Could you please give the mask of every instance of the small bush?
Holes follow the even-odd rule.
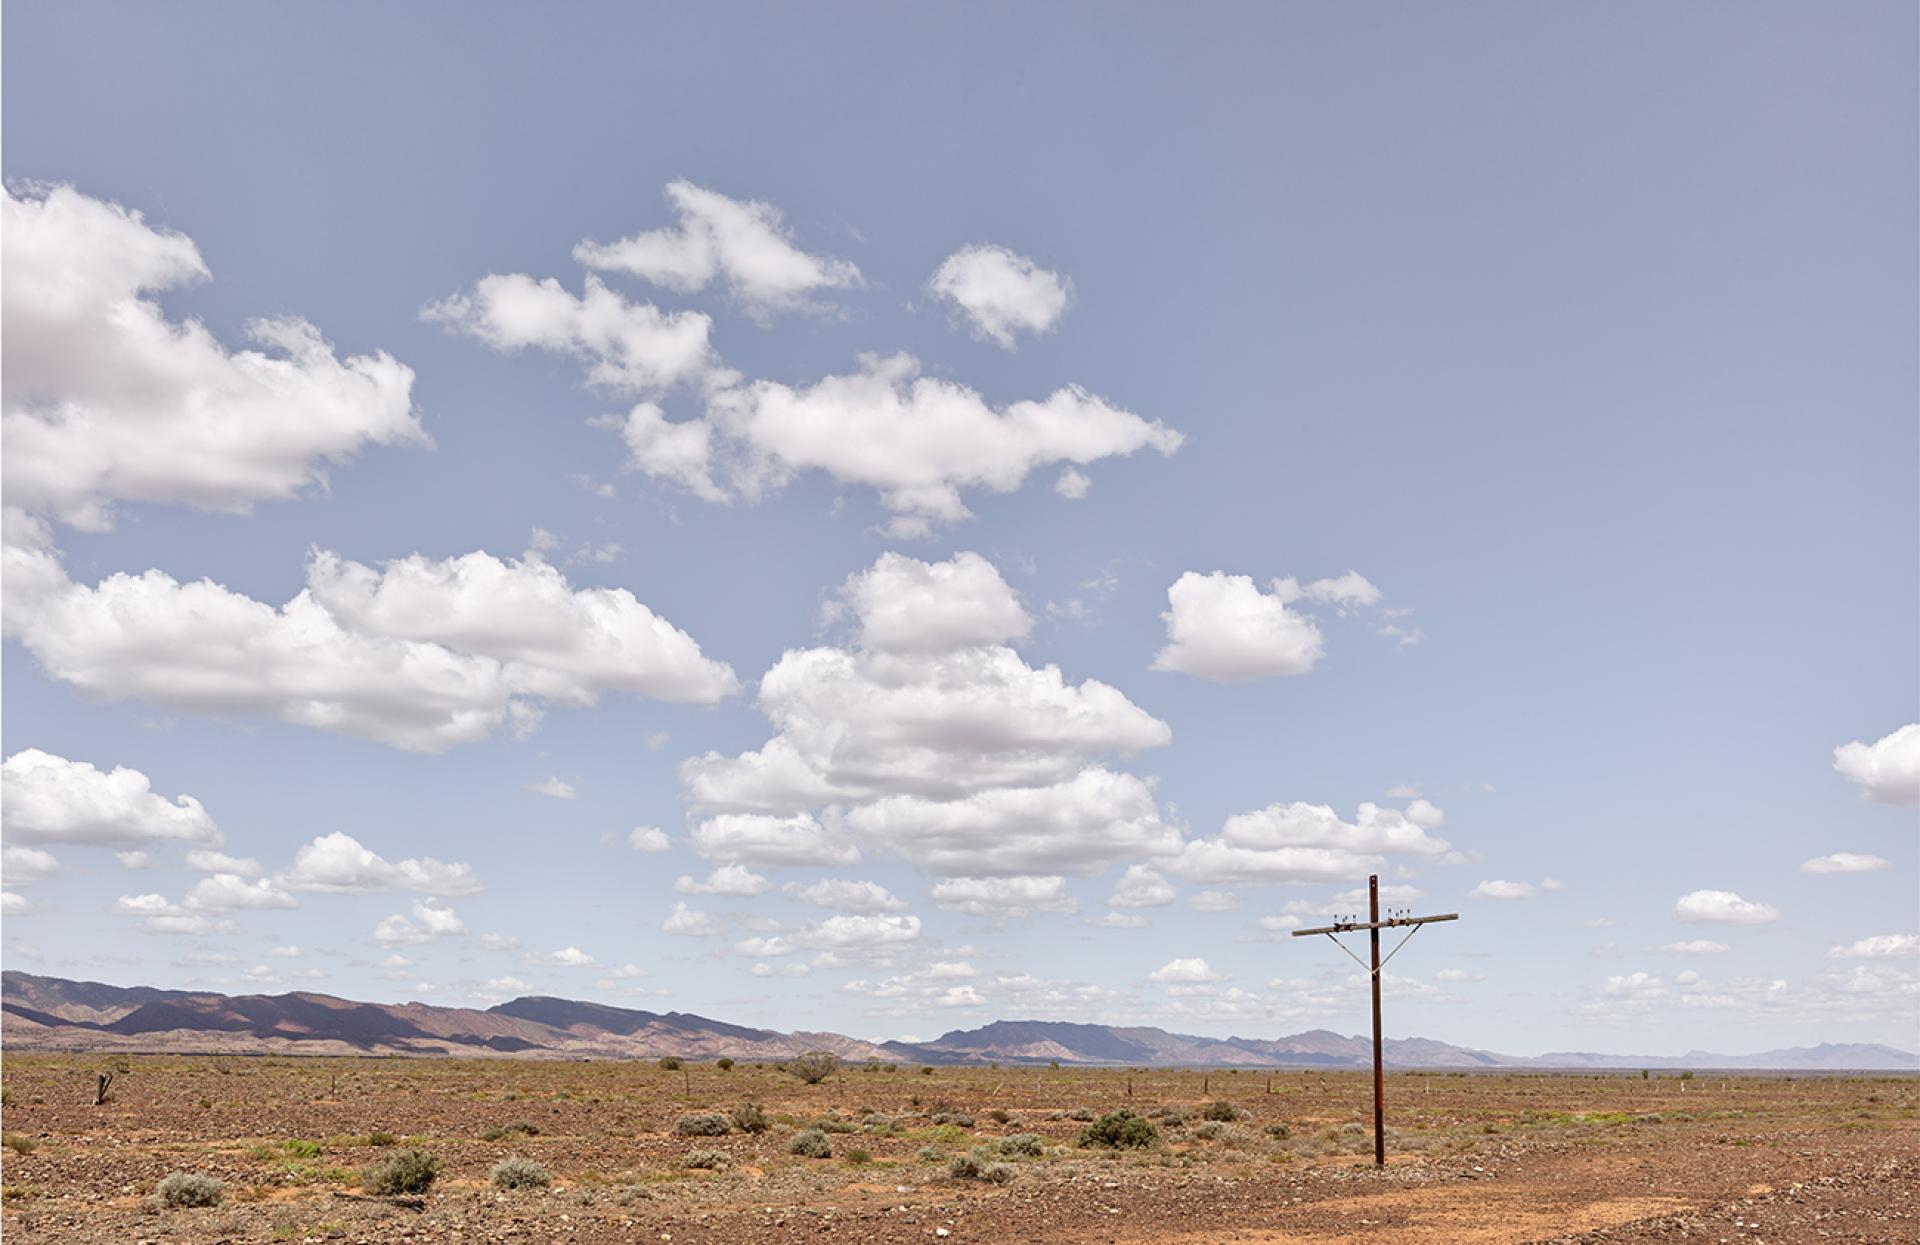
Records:
[[[1268,1136],[1278,1140],[1285,1140],[1291,1137],[1291,1129],[1287,1124],[1281,1123],[1266,1125],[1264,1131]]]
[[[684,1067],[683,1062],[679,1057],[667,1056],[659,1059],[657,1065],[662,1071],[680,1071]]]
[[[520,1120],[504,1125],[491,1127],[481,1132],[481,1140],[495,1142],[539,1135],[541,1130],[532,1121]]]
[[[832,1153],[831,1146],[825,1134],[817,1128],[808,1128],[795,1133],[791,1139],[788,1147],[789,1153],[798,1156],[819,1159],[831,1158]]]
[[[872,1154],[864,1149],[852,1149],[845,1152],[844,1159],[850,1164],[856,1166],[863,1166],[872,1162]]]
[[[844,1134],[856,1132],[856,1126],[851,1122],[831,1116],[823,1116],[813,1122],[812,1127],[825,1133]]]
[[[5,1148],[23,1156],[30,1154],[37,1148],[37,1142],[25,1135],[14,1133],[5,1133],[3,1143]]]
[[[980,1172],[980,1179],[995,1184],[1005,1184],[1011,1182],[1015,1177],[1016,1173],[1012,1167],[1003,1163],[989,1165]]]
[[[748,1103],[736,1108],[732,1113],[732,1123],[739,1131],[752,1135],[766,1133],[771,1127],[771,1123],[765,1111],[757,1104]]]
[[[726,1115],[710,1112],[685,1115],[676,1120],[674,1131],[678,1136],[724,1136],[732,1131],[732,1124]]]
[[[919,1073],[924,1076],[932,1076],[934,1073],[934,1068],[931,1066],[923,1066],[919,1069]]]
[[[1214,1101],[1205,1105],[1201,1112],[1202,1118],[1207,1121],[1224,1122],[1235,1122],[1239,1117],[1239,1112],[1232,1104],[1225,1101]]]
[[[1007,1136],[999,1139],[994,1146],[998,1153],[1005,1156],[1037,1158],[1045,1155],[1045,1141],[1040,1135],[1031,1133],[1022,1133]]]
[[[933,1162],[941,1160],[944,1156],[944,1151],[936,1145],[925,1145],[918,1150],[916,1156],[921,1161]]]
[[[321,1143],[299,1139],[288,1139],[281,1144],[281,1151],[289,1157],[302,1159],[318,1157],[322,1151]]]
[[[1217,1120],[1206,1120],[1192,1128],[1192,1135],[1201,1140],[1218,1140],[1227,1130],[1229,1126]]]
[[[734,1061],[730,1058],[726,1057],[722,1057],[716,1061],[716,1067],[723,1072],[730,1071],[734,1065]]]
[[[986,1118],[1000,1124],[1004,1124],[1008,1123],[1010,1119],[1010,1114],[1004,1109],[996,1108],[985,1112]]]
[[[365,1144],[370,1147],[390,1147],[398,1143],[399,1138],[393,1133],[382,1131],[374,1131],[366,1135]]]
[[[223,1197],[223,1182],[216,1178],[198,1173],[174,1172],[163,1178],[157,1186],[157,1194],[165,1205],[181,1207],[209,1207],[219,1205]]]
[[[440,1162],[434,1155],[414,1147],[398,1152],[366,1168],[362,1175],[362,1187],[366,1192],[377,1195],[415,1194],[428,1191],[440,1171]]]
[[[819,1084],[834,1074],[840,1066],[839,1058],[830,1052],[814,1051],[805,1053],[787,1061],[786,1070],[807,1084]]]
[[[728,1169],[732,1163],[732,1159],[726,1152],[715,1150],[698,1150],[688,1153],[682,1161],[684,1167],[696,1169],[720,1171]]]
[[[496,1188],[508,1190],[543,1188],[551,1184],[551,1175],[542,1165],[532,1160],[516,1157],[510,1157],[495,1164],[490,1171],[490,1178]]]
[[[1077,1144],[1082,1148],[1136,1149],[1153,1147],[1159,1141],[1159,1131],[1152,1122],[1128,1110],[1123,1110],[1102,1115],[1080,1133]]]
[[[954,1157],[949,1165],[949,1175],[954,1179],[978,1179],[985,1167],[977,1157],[971,1154],[963,1154]]]
[[[1067,1119],[1082,1122],[1087,1122],[1095,1119],[1095,1114],[1090,1108],[1082,1107],[1077,1107],[1065,1112]]]
[[[974,1127],[976,1122],[973,1116],[962,1112],[953,1112],[949,1111],[938,1113],[932,1116],[932,1123],[936,1125],[950,1125],[961,1128],[970,1129]]]

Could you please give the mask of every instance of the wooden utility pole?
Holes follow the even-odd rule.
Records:
[[[1368,879],[1369,912],[1367,921],[1336,921],[1331,926],[1292,931],[1295,937],[1323,934],[1370,973],[1372,1011],[1374,1102],[1374,1145],[1376,1166],[1385,1166],[1384,1113],[1384,1073],[1381,1005],[1382,971],[1385,964],[1380,955],[1380,931],[1384,928],[1409,927],[1408,932],[1386,957],[1389,961],[1424,924],[1457,920],[1458,913],[1416,917],[1405,915],[1382,920],[1380,914],[1377,874]],[[1361,930],[1369,931],[1371,965],[1361,961],[1334,935]]]

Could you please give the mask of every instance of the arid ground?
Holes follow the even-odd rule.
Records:
[[[1390,1165],[1371,1168],[1369,1078],[1353,1073],[847,1067],[817,1086],[770,1067],[456,1060],[133,1057],[104,1106],[91,1105],[100,1058],[20,1055],[5,1059],[4,1231],[8,1242],[423,1241],[997,1241],[1354,1242],[1920,1242],[1920,1081],[1912,1078],[1397,1073],[1389,1078]],[[372,1197],[361,1188],[361,1169],[412,1146],[434,1154],[439,1178],[419,1197]],[[1076,1144],[1088,1117],[1125,1109],[1150,1117],[1160,1136],[1148,1149],[1104,1150]],[[691,1137],[675,1131],[681,1116],[763,1106],[767,1131]],[[203,1173],[224,1182],[218,1207],[163,1206],[155,1186],[171,1172]],[[553,1179],[545,1188],[498,1191],[489,1172],[510,1155],[536,1161]],[[794,1135],[824,1120],[831,1158],[791,1154]],[[694,1151],[721,1151],[717,1170],[685,1166]],[[989,1178],[954,1174],[954,1158],[970,1154]]]

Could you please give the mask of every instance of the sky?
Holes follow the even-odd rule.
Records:
[[[920,1039],[998,1019],[1067,1019],[1263,1037],[1367,1027],[1365,979],[1337,949],[1291,930],[1362,910],[1369,873],[1392,908],[1462,915],[1415,938],[1387,976],[1386,1030],[1512,1053],[1749,1051],[1834,1040],[1920,1046],[1920,323],[1912,5],[1162,6],[115,5],[19,0],[4,23],[4,958],[7,968],[130,984],[481,1006],[536,992],[759,1025]]]

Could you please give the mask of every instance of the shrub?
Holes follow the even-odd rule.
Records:
[[[370,1147],[389,1147],[395,1145],[399,1140],[397,1136],[389,1132],[381,1131],[374,1131],[366,1135],[365,1144]]]
[[[829,1052],[814,1051],[805,1053],[787,1061],[786,1070],[807,1084],[819,1084],[839,1070],[840,1062],[837,1056]]]
[[[1002,1124],[1008,1123],[1010,1119],[1010,1114],[1004,1109],[997,1108],[984,1112],[987,1118],[997,1123]]]
[[[1195,1126],[1192,1131],[1192,1135],[1198,1139],[1210,1141],[1218,1139],[1228,1130],[1228,1125],[1216,1120],[1207,1120]]]
[[[3,1143],[5,1148],[23,1156],[30,1154],[37,1148],[37,1143],[32,1139],[21,1134],[13,1133],[5,1133]]]
[[[287,1140],[282,1143],[280,1148],[288,1157],[304,1159],[318,1157],[322,1150],[321,1143],[296,1138]]]
[[[726,1152],[715,1150],[697,1150],[688,1153],[682,1161],[682,1165],[688,1168],[719,1171],[728,1169],[733,1161]]]
[[[1291,1129],[1287,1124],[1281,1123],[1266,1125],[1264,1132],[1269,1136],[1277,1140],[1285,1140],[1291,1137]]]
[[[864,1166],[872,1161],[871,1153],[862,1149],[852,1149],[845,1152],[844,1157],[849,1164],[856,1166]]]
[[[491,1181],[496,1188],[505,1190],[543,1188],[551,1184],[551,1176],[542,1165],[532,1160],[516,1157],[510,1157],[495,1164],[490,1171]]]
[[[954,1157],[949,1165],[949,1175],[954,1179],[978,1179],[984,1166],[977,1157],[971,1154],[963,1154]]]
[[[1077,1107],[1065,1112],[1067,1119],[1083,1122],[1091,1121],[1095,1118],[1095,1114],[1090,1108],[1082,1107]]]
[[[1159,1141],[1159,1131],[1152,1122],[1127,1109],[1102,1115],[1080,1132],[1077,1144],[1083,1148],[1134,1149],[1151,1147]]]
[[[223,1195],[223,1182],[216,1178],[198,1173],[176,1172],[165,1176],[157,1185],[157,1193],[163,1203],[170,1206],[187,1207],[207,1207],[220,1205]]]
[[[916,1156],[919,1160],[931,1162],[938,1161],[944,1157],[944,1152],[937,1145],[925,1145],[918,1150]]]
[[[797,1156],[820,1159],[830,1158],[832,1153],[830,1144],[825,1134],[817,1128],[808,1128],[795,1133],[788,1144],[789,1153]]]
[[[930,1076],[934,1074],[934,1068],[931,1066],[922,1066],[919,1070],[920,1074],[924,1076]]]
[[[1000,1138],[995,1144],[995,1148],[999,1154],[1007,1156],[1028,1157],[1042,1157],[1045,1152],[1045,1141],[1041,1136],[1031,1133],[1020,1133]]]
[[[749,1103],[736,1108],[732,1113],[732,1124],[742,1132],[754,1135],[765,1133],[770,1129],[771,1123],[763,1109],[756,1104]]]
[[[664,1071],[678,1071],[683,1069],[683,1062],[679,1057],[667,1056],[659,1059],[657,1066]]]
[[[850,1122],[831,1116],[823,1116],[813,1122],[812,1127],[819,1131],[827,1133],[843,1134],[855,1132],[857,1127]]]
[[[430,1188],[439,1172],[440,1162],[434,1155],[415,1147],[398,1152],[366,1168],[362,1175],[362,1187],[366,1192],[377,1195],[415,1194],[424,1192]]]
[[[938,1113],[932,1116],[932,1123],[936,1125],[950,1125],[962,1128],[970,1129],[974,1127],[976,1122],[973,1116],[962,1112],[953,1112],[949,1111]]]
[[[674,1132],[679,1136],[724,1136],[732,1131],[732,1125],[727,1116],[713,1112],[684,1115],[676,1121]]]
[[[1012,1167],[1004,1163],[987,1165],[981,1172],[979,1178],[994,1184],[1005,1184],[1011,1182],[1015,1177],[1015,1172]]]
[[[716,1061],[716,1067],[723,1072],[730,1071],[734,1065],[734,1061],[730,1058],[726,1057],[722,1057]]]
[[[530,1121],[520,1120],[501,1126],[490,1127],[481,1133],[481,1140],[495,1142],[539,1135],[540,1131],[539,1127]]]
[[[1233,1122],[1239,1118],[1239,1112],[1232,1104],[1224,1101],[1215,1101],[1207,1104],[1201,1111],[1202,1118],[1207,1121],[1224,1122]]]

